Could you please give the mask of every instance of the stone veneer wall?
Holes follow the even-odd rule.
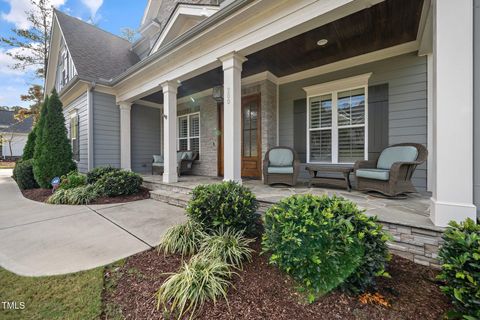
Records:
[[[393,254],[400,256],[419,264],[436,268],[441,268],[438,259],[438,252],[440,247],[443,243],[442,235],[443,233],[441,229],[435,230],[419,228],[380,221],[383,225],[384,230],[388,231],[393,236],[393,240],[387,244]]]

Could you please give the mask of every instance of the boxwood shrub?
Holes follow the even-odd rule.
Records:
[[[142,177],[138,174],[130,171],[122,170],[113,170],[109,172],[102,175],[95,183],[97,190],[102,194],[111,197],[115,196],[128,195],[133,194],[138,192],[143,181]]]
[[[61,181],[60,186],[59,188],[64,189],[70,189],[85,185],[87,181],[87,176],[77,171],[72,171],[68,173],[68,174],[61,177]]]
[[[359,292],[375,284],[375,275],[384,274],[384,266],[388,256],[386,245],[388,237],[374,219],[368,217],[353,203],[340,197],[316,196],[308,194],[288,197],[270,208],[266,213],[264,219],[265,232],[262,239],[262,251],[271,253],[270,262],[289,274],[298,282],[300,291],[306,291],[309,302],[313,302],[315,298],[328,292],[340,286],[348,291]]]
[[[17,183],[20,189],[29,189],[38,188],[38,185],[35,180],[33,170],[33,159],[25,160],[17,162],[13,171],[13,176]]]
[[[469,320],[480,319],[480,225],[476,224],[473,220],[469,219],[459,224],[451,221],[443,236],[444,243],[439,252],[440,259],[442,264],[442,270],[438,278],[446,284],[442,287],[442,291],[451,299],[459,314],[458,316]]]
[[[258,206],[255,196],[249,189],[236,182],[231,181],[221,182],[221,183],[205,185],[199,185],[192,190],[192,197],[187,206],[187,215],[193,220],[199,223],[210,233],[222,227],[229,227],[235,230],[243,230],[248,234],[254,233],[256,224],[258,218],[256,213]]]
[[[87,173],[87,183],[89,184],[93,184],[95,183],[102,177],[106,174],[112,172],[116,172],[122,170],[120,169],[109,166],[105,167],[99,167],[95,168]]]

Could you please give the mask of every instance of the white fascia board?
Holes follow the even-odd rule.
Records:
[[[174,12],[163,29],[159,37],[155,43],[150,53],[151,54],[155,53],[161,45],[166,37],[181,15],[190,16],[203,17],[207,18],[219,10],[219,6],[215,6],[203,5],[204,6],[196,5],[182,4],[178,4]]]

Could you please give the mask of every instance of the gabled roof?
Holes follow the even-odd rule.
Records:
[[[78,19],[67,15],[55,9],[55,14],[57,18],[64,40],[69,51],[80,79],[93,80],[109,80],[119,75],[127,69],[140,61],[137,55],[130,50],[132,44],[124,39],[100,29],[90,24]]]
[[[32,130],[33,122],[33,117],[29,117],[21,121],[19,121],[14,118],[15,112],[7,110],[0,110],[0,132],[7,132],[24,133],[28,133]]]

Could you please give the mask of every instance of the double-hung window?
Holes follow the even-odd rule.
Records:
[[[70,140],[72,148],[73,159],[77,161],[81,160],[80,159],[80,155],[79,136],[79,118],[78,114],[75,112],[71,114],[70,119]]]
[[[371,73],[350,78],[321,84],[304,88],[307,93],[307,163],[352,163],[358,160],[367,159],[368,155],[368,79]]]
[[[177,150],[182,151],[189,150],[198,152],[200,155],[200,113],[199,112],[195,113],[184,115],[178,117],[178,139]]]

